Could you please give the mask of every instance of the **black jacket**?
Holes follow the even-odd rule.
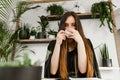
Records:
[[[45,69],[44,67],[45,71],[44,69],[45,73],[44,71],[44,77],[47,78],[59,78],[60,77],[59,74],[59,69],[55,75],[50,74],[50,64],[51,58],[55,45],[56,41],[54,40],[50,42],[48,46],[48,51],[46,56]],[[93,47],[90,40],[88,39],[87,39],[93,52],[93,63],[94,67],[93,65],[94,69],[94,77],[101,78],[101,77],[98,65],[94,51]],[[78,75],[80,75],[77,77],[86,77],[86,72],[85,74],[81,74],[79,71]],[[73,52],[78,53],[76,52],[77,50],[77,49],[73,51]],[[72,54],[72,52],[70,53]],[[71,56],[72,56],[73,55],[71,55]],[[68,62],[69,62],[69,61],[68,60]],[[72,66],[72,65],[71,64],[71,66]],[[73,67],[74,67],[74,66],[73,65]],[[70,70],[71,70],[71,69],[70,68]]]

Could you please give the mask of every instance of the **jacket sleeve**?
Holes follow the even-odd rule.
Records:
[[[88,41],[93,52],[93,63],[94,67],[93,65],[94,69],[94,77],[102,78],[101,77],[101,76],[98,65],[97,61],[93,47],[93,46],[90,40],[88,38]]]
[[[54,77],[54,79],[56,75],[51,75],[50,72],[50,68],[51,56],[52,56],[55,45],[56,41],[54,40],[55,41],[51,41],[48,46],[47,51],[45,63],[44,72],[44,77],[46,78],[50,78]]]

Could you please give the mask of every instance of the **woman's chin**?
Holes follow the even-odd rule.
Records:
[[[74,40],[75,39],[69,38],[67,38],[68,42],[73,42]]]

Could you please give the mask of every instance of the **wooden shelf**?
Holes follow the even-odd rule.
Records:
[[[48,43],[53,40],[56,40],[54,39],[46,38],[48,39],[25,39],[17,40],[17,42],[24,43]]]
[[[101,71],[105,71],[114,70],[120,70],[120,68],[118,67],[99,67],[100,72]]]
[[[37,0],[35,1],[27,1],[28,4],[34,4],[41,3],[54,2],[67,1],[74,1],[72,0]]]
[[[76,13],[79,17],[81,19],[93,19],[90,13]],[[61,16],[55,15],[49,15],[47,16],[49,20],[50,21],[60,20],[61,18]],[[99,18],[99,14],[97,14],[96,18]]]

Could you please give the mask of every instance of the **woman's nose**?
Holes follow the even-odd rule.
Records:
[[[73,26],[70,26],[66,27],[66,29],[71,28],[75,28]]]
[[[69,30],[70,29],[74,27],[66,27],[66,30]]]

